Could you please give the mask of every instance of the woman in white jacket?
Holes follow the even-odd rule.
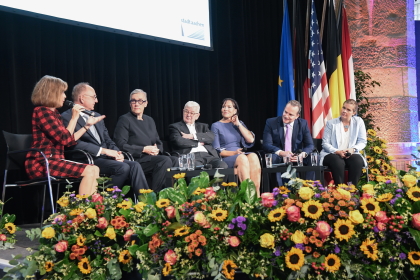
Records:
[[[363,120],[359,117],[355,115],[357,111],[357,101],[350,99],[345,101],[342,108],[340,117],[327,122],[324,132],[322,141],[321,164],[331,169],[335,185],[344,183],[344,177],[345,167],[348,167],[348,182],[357,185],[362,173],[362,169],[366,164],[365,159],[360,155],[360,151],[365,148],[367,141],[366,128]]]

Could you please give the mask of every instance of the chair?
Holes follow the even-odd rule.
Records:
[[[326,167],[324,171],[324,179],[326,183],[327,184],[332,181],[332,174],[330,169]],[[322,149],[322,139],[317,139],[313,138],[313,142],[316,149],[319,153]],[[363,168],[366,170],[367,180],[369,183],[369,176],[368,172],[369,168],[366,158],[364,154],[359,154],[365,159],[363,160],[367,163]],[[349,171],[348,170],[347,166],[345,169],[345,172]]]
[[[54,200],[53,198],[52,185],[68,182],[80,182],[82,178],[54,177],[50,175],[48,164],[48,159],[43,152],[38,149],[30,148],[32,143],[32,134],[15,134],[3,131],[3,133],[8,149],[6,161],[6,167],[4,175],[4,179],[2,197],[2,201],[5,201],[6,189],[10,187],[20,187],[40,185],[44,186],[42,207],[41,214],[41,227],[44,216],[45,198],[46,186],[48,186],[52,211],[55,214]],[[47,173],[46,177],[28,180],[25,169],[26,154],[30,151],[38,151],[45,160]],[[14,171],[19,174],[19,180],[14,182],[8,182],[7,177],[8,173]],[[74,150],[73,153],[81,153],[91,160],[90,155],[80,150]]]

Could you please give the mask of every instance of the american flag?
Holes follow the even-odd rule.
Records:
[[[309,67],[308,72],[308,81],[310,81],[309,93],[312,101],[312,137],[318,139],[322,138],[324,129],[326,122],[332,118],[332,115],[329,96],[328,84],[322,49],[320,38],[318,22],[315,8],[313,0],[312,1],[310,29],[310,44],[308,58]]]

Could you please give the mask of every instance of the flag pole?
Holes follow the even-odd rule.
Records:
[[[305,34],[305,46],[304,51],[305,49],[305,56],[308,52],[308,45],[309,27],[309,22],[311,6],[311,1],[313,0],[307,0],[307,10],[306,17]],[[296,0],[295,2],[297,2]]]
[[[324,27],[325,19],[326,7],[327,1],[330,1],[328,0],[324,0],[323,7],[321,22],[320,33],[320,40],[322,44],[323,36]]]

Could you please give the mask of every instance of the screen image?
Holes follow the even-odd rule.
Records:
[[[157,40],[172,43],[185,45],[212,50],[210,15],[210,0],[120,0],[116,1],[84,0],[61,1],[57,0],[0,0],[0,10],[6,11],[58,22],[65,23],[123,34],[141,38]]]

